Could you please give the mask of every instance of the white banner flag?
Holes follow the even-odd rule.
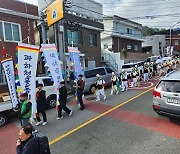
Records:
[[[36,77],[37,65],[39,50],[39,46],[36,46],[27,44],[19,43],[18,46],[18,72],[20,84],[22,88],[23,92],[29,93],[28,94],[29,98],[32,104],[32,117],[34,117],[36,112],[37,105],[35,97],[36,91]]]
[[[56,44],[42,44],[41,51],[42,51],[45,58],[51,74],[54,81],[54,84],[58,90],[61,81],[63,80],[60,61],[58,56],[57,49],[55,45]]]
[[[8,85],[10,96],[13,108],[16,108],[18,103],[18,102],[15,86],[15,82],[14,67],[12,58],[6,58],[1,61],[6,77],[6,78]]]

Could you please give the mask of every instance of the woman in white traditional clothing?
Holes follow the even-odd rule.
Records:
[[[112,72],[111,83],[111,91],[110,96],[111,94],[112,96],[114,91],[117,95],[118,94],[120,93],[118,92],[116,83],[118,80],[118,79],[115,74],[116,73]]]
[[[121,75],[122,85],[122,92],[126,90],[127,92],[128,88],[127,79],[127,74],[126,70],[123,70]]]
[[[100,101],[100,95],[103,95],[105,101],[106,97],[104,87],[104,86],[106,82],[101,78],[99,74],[96,75],[97,79],[96,84],[97,90],[96,97],[97,97],[96,101]]]

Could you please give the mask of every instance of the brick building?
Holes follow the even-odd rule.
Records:
[[[26,3],[16,0],[0,0],[0,39],[3,40],[5,47],[10,55],[14,57],[12,58],[15,59],[15,53],[16,53],[15,49],[18,43],[19,42],[28,43],[28,36],[30,37],[29,42],[34,45],[34,21],[38,19],[38,7],[34,5]],[[2,68],[0,65],[0,82],[1,86],[5,84],[5,79]],[[2,50],[2,46],[0,43],[0,51]],[[1,52],[0,53],[0,57],[2,57]]]
[[[171,39],[170,38],[170,36],[168,35],[165,36],[166,43],[166,47],[171,46],[169,45],[173,46],[173,48],[175,52],[179,52],[180,54],[180,35],[176,34],[178,35],[174,35],[174,33],[171,37]],[[170,40],[171,40],[171,42],[171,43],[170,45]]]

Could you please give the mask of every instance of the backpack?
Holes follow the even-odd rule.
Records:
[[[45,136],[40,136],[38,137],[34,137],[37,139],[39,146],[39,150],[40,154],[51,154],[49,146],[49,142],[47,137]]]

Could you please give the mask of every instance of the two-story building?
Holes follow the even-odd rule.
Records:
[[[22,2],[18,0],[0,0],[0,40],[2,40],[2,41],[4,45],[7,50],[8,54],[10,54],[13,58],[15,61],[16,47],[18,43],[19,42],[28,43],[28,39],[30,44],[34,44],[34,26],[33,22],[38,19],[38,7],[34,5]],[[3,90],[4,90],[3,85],[7,84],[6,83],[5,76],[2,68],[0,65],[0,86],[1,84],[0,93],[2,89]],[[0,51],[2,50],[2,45],[0,41]],[[1,52],[0,53],[0,57],[2,57]]]
[[[142,29],[142,25],[133,21],[114,15],[115,16],[104,16],[103,18],[104,28],[104,32],[101,33],[101,42],[102,54],[102,58],[104,62],[112,61],[111,66],[115,64],[116,61],[117,65],[115,69],[115,70],[120,71],[121,69],[122,64],[134,60],[141,60],[146,59],[149,55],[144,54],[142,51],[142,44],[143,40],[141,31]],[[124,51],[125,52],[127,53],[125,55]],[[113,61],[114,58],[114,63]]]
[[[85,62],[86,66],[87,67],[88,67],[89,61],[94,61],[95,63],[94,67],[99,66],[101,66],[101,46],[100,33],[104,30],[103,21],[103,8],[102,4],[99,3],[94,0],[70,0],[69,3],[70,7],[65,7],[64,14],[64,26],[66,51],[65,51],[67,56],[68,54],[68,47],[78,47],[78,49],[81,53]],[[58,43],[56,39],[54,34],[55,34],[56,29],[61,29],[61,21],[60,21],[56,23],[56,27],[52,25],[53,26],[47,27],[46,25],[46,31],[48,32],[48,36],[47,36],[50,40],[50,42],[56,43],[58,47]],[[41,12],[45,10],[48,5],[54,2],[54,0],[46,0],[46,4],[44,0],[38,0],[39,6],[39,12]],[[60,48],[59,47],[59,52],[62,52]],[[63,44],[61,45],[59,46],[63,46]]]

